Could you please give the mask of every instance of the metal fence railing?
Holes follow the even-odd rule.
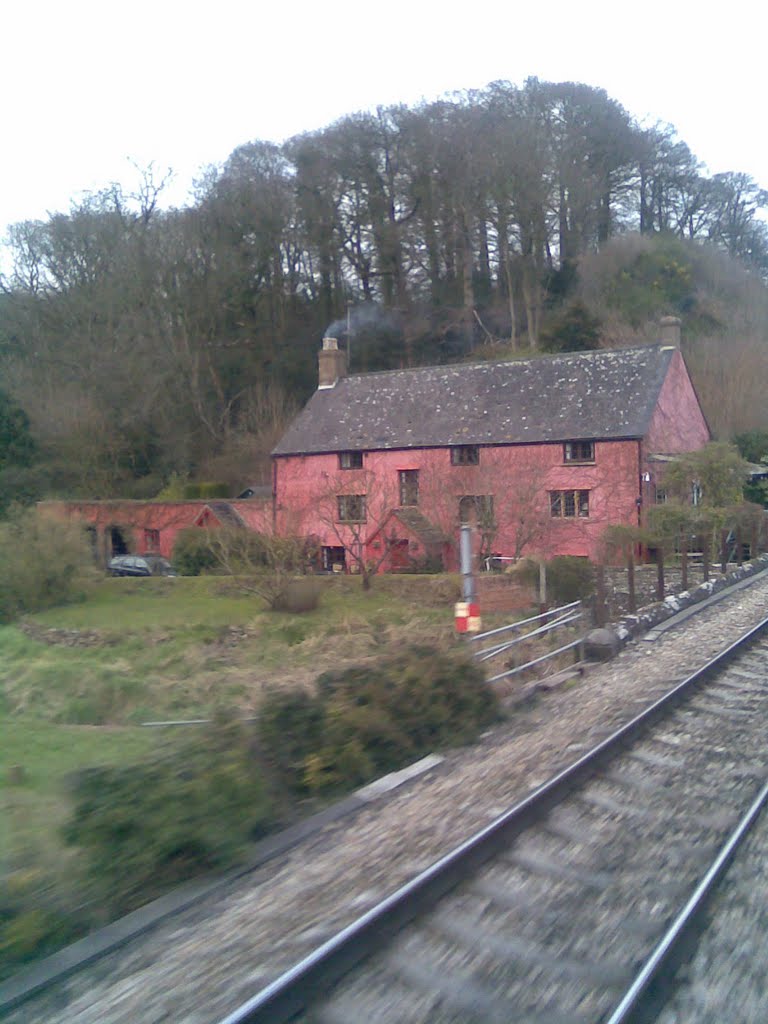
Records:
[[[518,634],[473,651],[473,656],[480,661],[487,661],[508,651],[523,642],[575,623],[583,618],[584,612],[581,601],[576,601],[517,622],[472,636],[469,641],[476,644],[513,632]],[[519,673],[533,666],[544,662],[560,654],[578,647],[583,644],[583,636],[529,661],[491,677],[488,681],[492,683]],[[518,632],[525,626],[534,626],[523,633]],[[543,624],[534,627],[539,622]]]

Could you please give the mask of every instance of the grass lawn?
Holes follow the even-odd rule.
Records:
[[[273,688],[311,686],[319,674],[401,651],[407,644],[425,644],[445,650],[454,645],[453,606],[459,591],[456,577],[382,577],[365,593],[359,579],[330,577],[319,580],[322,601],[315,610],[299,614],[274,612],[232,578],[104,579],[85,583],[82,601],[41,613],[0,629],[0,879],[11,917],[0,917],[0,948],[8,954],[0,979],[26,961],[51,951],[106,919],[114,890],[83,850],[65,845],[61,828],[71,817],[72,804],[67,780],[75,771],[101,765],[129,766],[198,726],[142,728],[141,722],[209,718],[219,709],[247,717],[257,712],[264,693]],[[160,859],[165,871],[174,871],[173,863]],[[151,834],[164,841],[162,827]]]
[[[251,715],[268,687],[289,683],[309,685],[322,670],[367,657],[408,640],[452,641],[453,580],[437,577],[404,581],[405,596],[390,580],[364,594],[359,580],[323,580],[324,593],[319,608],[301,615],[271,612],[260,598],[242,593],[232,580],[206,577],[150,580],[110,579],[90,586],[84,601],[29,617],[24,626],[0,627],[0,711],[71,725],[136,725],[149,720],[205,717],[222,705]]]
[[[385,652],[411,640],[453,643],[452,621],[455,579],[439,577],[376,580],[367,594],[357,579],[326,579],[319,609],[302,615],[270,612],[260,598],[242,593],[231,579],[203,577],[152,580],[106,579],[87,585],[83,601],[31,616],[22,624],[0,628],[0,806],[10,829],[0,829],[0,854],[5,860],[21,851],[45,853],[60,846],[57,830],[69,812],[64,778],[76,769],[100,763],[129,763],[169,735],[168,730],[140,728],[145,721],[207,717],[218,707],[234,708],[244,715],[254,713],[267,687],[311,683],[321,671]],[[9,765],[24,767],[25,782],[9,786]]]
[[[0,768],[3,784],[0,788],[0,813],[6,826],[0,829],[0,864],[22,864],[31,860],[47,860],[49,848],[58,846],[57,832],[68,812],[64,779],[74,770],[94,765],[140,758],[161,739],[156,731],[142,728],[102,728],[67,726],[29,719],[25,716],[0,715]],[[19,784],[9,785],[10,768],[17,765],[23,769],[23,781]]]

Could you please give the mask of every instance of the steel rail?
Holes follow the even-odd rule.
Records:
[[[647,1019],[647,1003],[656,998],[650,987],[662,978],[662,973],[674,962],[682,946],[695,928],[738,849],[750,833],[768,801],[768,783],[766,783],[718,854],[704,877],[688,901],[667,930],[607,1020],[605,1024],[636,1024]]]
[[[221,1020],[218,1024],[281,1024],[306,1009],[328,991],[348,971],[381,947],[405,925],[436,901],[543,816],[581,782],[694,691],[698,684],[719,671],[768,630],[766,618],[575,762],[561,771],[498,818],[367,912]]]

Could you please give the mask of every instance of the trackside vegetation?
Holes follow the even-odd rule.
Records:
[[[78,599],[81,593],[82,576],[92,560],[84,535],[78,527],[44,518],[28,508],[16,507],[0,525],[0,623],[12,621],[22,614],[34,612]]]
[[[231,577],[84,580],[80,601],[25,616],[0,628],[0,802],[9,830],[0,835],[0,977],[7,975],[189,878],[241,861],[255,839],[290,823],[355,786],[436,749],[470,741],[497,716],[496,702],[453,638],[450,611],[457,584],[453,577],[388,579],[363,599],[356,580],[320,579],[320,605],[309,611],[275,611]],[[200,719],[208,724],[142,729],[142,721]]]
[[[231,864],[243,854],[248,842],[265,833],[274,822],[265,777],[253,752],[247,728],[222,714],[203,731],[188,735],[151,755],[128,765],[91,767],[74,774],[69,780],[74,809],[62,832],[67,843],[82,849],[81,869],[110,914],[129,911],[186,878]]]
[[[476,664],[455,651],[444,652],[425,645],[414,645],[394,655],[319,676],[315,693],[277,691],[266,696],[259,718],[259,734],[268,762],[282,784],[287,784],[293,792],[313,794],[343,790],[401,766],[435,749],[470,742],[499,715],[496,699]]]

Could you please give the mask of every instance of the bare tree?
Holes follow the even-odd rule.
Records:
[[[308,539],[291,534],[278,535],[274,532],[256,533],[245,528],[221,526],[205,529],[205,543],[217,565],[229,575],[237,578],[238,586],[246,593],[254,594],[264,599],[271,609],[278,609],[285,603],[286,598],[297,579],[306,575],[311,559]]]
[[[396,539],[393,534],[387,535],[385,528],[393,511],[400,503],[392,489],[381,476],[372,471],[360,469],[330,477],[318,498],[316,507],[317,515],[326,530],[345,550],[354,571],[361,576],[363,589],[370,590],[372,578],[388,558]],[[375,536],[379,545],[376,551],[370,543]]]
[[[541,465],[534,450],[517,448],[513,457],[506,451],[465,446],[475,463],[453,466],[449,479],[437,466],[430,465],[421,471],[424,512],[456,545],[459,525],[466,522],[476,527],[479,542],[478,557],[481,562],[499,550],[516,560],[545,540],[551,523],[548,493],[542,483]]]

